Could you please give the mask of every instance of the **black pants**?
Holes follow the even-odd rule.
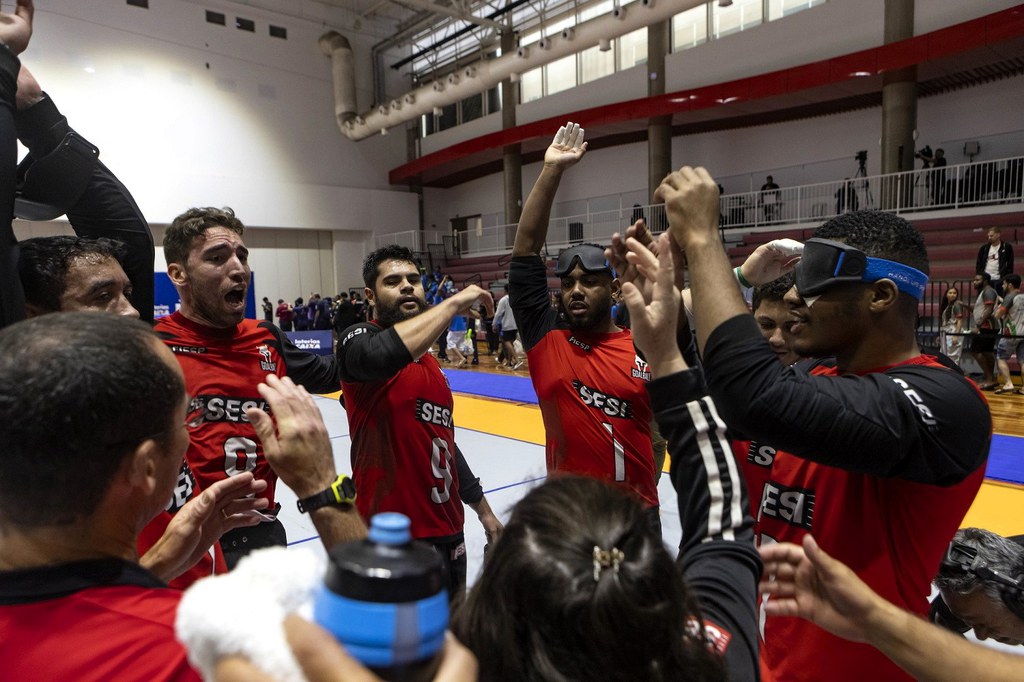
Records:
[[[228,569],[232,570],[242,558],[252,551],[265,547],[280,546],[285,546],[287,542],[286,531],[280,519],[272,522],[262,522],[255,526],[235,529],[224,534],[220,540],[223,552]],[[277,510],[281,509],[279,504]]]
[[[448,579],[447,584],[449,604],[454,603],[456,599],[460,602],[464,599],[466,591],[468,569],[465,543],[463,532],[451,538],[424,538],[423,541],[431,544],[441,557]]]

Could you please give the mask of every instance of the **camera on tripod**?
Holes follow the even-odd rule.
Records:
[[[861,150],[856,153],[855,158],[859,165],[863,167],[866,163],[868,154],[867,150]]]
[[[932,148],[928,144],[921,149],[916,152],[915,156],[922,159],[926,160],[930,160],[933,156],[933,152]]]

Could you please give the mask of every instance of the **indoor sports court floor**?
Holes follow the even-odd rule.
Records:
[[[510,509],[530,488],[545,478],[543,426],[535,395],[525,367],[514,373],[497,371],[493,358],[481,354],[479,367],[471,369],[444,369],[455,397],[456,438],[470,465],[480,479],[492,507],[500,519],[506,520]],[[992,408],[995,429],[986,480],[963,525],[983,527],[1004,535],[1024,533],[1024,419],[1024,395],[998,396],[986,392]],[[330,432],[338,471],[350,472],[349,451],[350,442],[347,418],[335,395],[316,398]],[[287,528],[290,545],[309,547],[318,552],[323,551],[311,523],[296,511],[293,493],[282,485],[277,498],[282,505],[281,518]],[[678,545],[681,533],[674,491],[666,475],[659,483],[664,540],[671,547]],[[466,532],[470,585],[478,575],[483,556],[484,534],[471,509],[467,507]]]

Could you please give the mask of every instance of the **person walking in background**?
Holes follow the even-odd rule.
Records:
[[[292,318],[293,316],[291,307],[282,299],[278,299],[278,305],[276,311],[276,315],[278,319],[278,325],[284,332],[292,331]]]
[[[764,220],[771,221],[776,219],[780,195],[779,186],[774,181],[773,176],[767,175],[765,183],[761,186],[758,198],[758,202],[763,208]]]
[[[268,297],[263,297],[262,301],[261,306],[265,321],[269,322],[273,322],[273,315],[274,309]]]

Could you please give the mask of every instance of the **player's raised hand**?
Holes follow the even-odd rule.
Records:
[[[584,140],[584,130],[576,123],[569,122],[561,127],[556,134],[552,143],[545,152],[544,161],[545,166],[563,169],[570,167],[579,161],[587,151],[587,144]]]
[[[455,300],[458,307],[458,312],[464,312],[479,300],[485,308],[489,317],[493,319],[495,306],[492,294],[488,291],[476,285],[470,285],[452,296],[449,300]]]
[[[687,368],[677,345],[676,333],[680,304],[680,293],[674,282],[673,252],[668,232],[659,237],[657,255],[633,237],[627,240],[628,251],[627,258],[636,268],[642,279],[654,283],[647,300],[637,283],[630,282],[623,285],[622,290],[630,315],[633,338],[637,346],[644,354],[653,375],[657,378]]]
[[[760,246],[748,257],[741,267],[743,276],[747,281],[756,286],[769,283],[793,270],[796,264],[800,260],[803,248],[803,243],[790,239],[776,239]]]
[[[21,54],[27,47],[32,34],[32,26],[34,11],[33,0],[18,0],[13,13],[0,12],[0,40],[16,55]]]
[[[655,200],[664,201],[672,233],[677,243],[685,250],[692,244],[705,243],[710,239],[718,239],[717,233],[719,222],[719,194],[718,184],[704,168],[684,166],[678,171],[669,174],[662,182],[655,192]]]
[[[648,229],[644,220],[640,219],[627,228],[624,235],[617,232],[612,235],[611,246],[605,249],[605,258],[612,267],[621,283],[632,282],[642,289],[646,301],[650,301],[650,290],[653,286],[653,283],[639,275],[635,265],[629,262],[626,256],[629,251],[625,241],[630,238],[635,239],[656,255],[658,247],[656,242]]]
[[[316,494],[327,487],[336,477],[336,469],[327,428],[312,396],[302,387],[297,385],[288,377],[280,378],[275,375],[267,375],[265,382],[257,386],[258,392],[270,405],[274,418],[258,408],[249,408],[246,413],[262,443],[267,461],[283,482],[301,498]]]

